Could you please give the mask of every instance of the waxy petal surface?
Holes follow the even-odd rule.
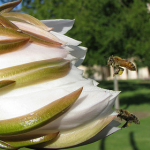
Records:
[[[73,49],[69,51],[71,52],[69,53],[76,58],[75,65],[75,66],[79,67],[77,66],[81,65],[84,60],[85,57],[87,52],[87,48],[85,47],[79,46],[69,45],[65,48],[68,49],[69,46],[69,50],[70,49]]]
[[[78,145],[80,146],[92,143],[104,138],[108,136],[121,129],[122,128],[116,127],[120,125],[121,124],[117,122],[113,120],[106,126],[98,133],[90,139]]]
[[[55,140],[52,142],[47,143],[39,145],[38,146],[38,147],[51,148],[65,148],[77,145],[91,138],[97,134],[99,132],[107,125],[110,123],[115,116],[108,116],[107,118],[101,119],[97,119],[91,122],[86,124],[87,125],[76,127],[78,128],[73,128],[73,129],[60,132],[60,136]]]
[[[52,29],[48,27],[40,21],[34,17],[30,15],[24,13],[10,12],[8,13],[6,13],[2,14],[2,15],[10,20],[15,21],[27,22],[28,23],[38,27],[47,31],[49,31]]]
[[[48,123],[54,119],[54,118],[63,113],[75,102],[81,93],[82,92],[82,88],[81,88],[77,90],[68,95],[61,98],[39,109],[34,112],[28,114],[20,117],[5,120],[1,120],[0,123],[0,136],[13,135],[27,132],[40,127]],[[61,105],[58,104],[62,103],[61,104]]]
[[[67,31],[71,29],[73,25],[75,20],[63,19],[52,19],[48,20],[41,20],[41,22],[42,22],[49,27],[53,27],[52,31],[63,34],[67,33]]]
[[[86,79],[82,78],[81,73],[82,75],[82,71],[78,69],[72,68],[68,75],[62,78],[52,81],[45,82],[37,85],[33,85],[29,87],[20,88],[9,92],[7,95],[1,95],[1,104],[0,109],[2,109],[3,110],[0,117],[3,118],[17,117],[15,116],[22,115],[28,112],[31,112],[49,103],[50,102],[48,98],[50,96],[52,97],[51,100],[54,101],[62,96],[66,95],[67,94],[73,90],[75,90],[81,87],[82,86],[84,86],[84,89],[80,97],[74,104],[71,108],[71,109],[61,116],[55,120],[50,124],[49,124],[42,128],[46,129],[50,128],[55,130],[56,129],[69,129],[85,123],[86,122],[91,120],[97,116],[101,113],[105,114],[105,109],[108,105],[109,107],[109,102],[111,99],[115,99],[115,97],[120,93],[118,92],[112,92],[108,90],[103,91],[105,90],[99,88],[95,86],[93,86],[93,80]],[[13,105],[14,109],[8,106],[8,104]],[[13,109],[20,111],[19,112],[21,113],[17,114],[19,113]],[[36,99],[34,98],[37,97]]]
[[[57,48],[58,47],[50,47],[39,45],[33,43],[29,43],[27,44],[19,50],[17,51],[11,51],[10,53],[6,53],[2,55],[0,55],[0,69],[9,67],[23,64],[32,62],[37,61],[45,60],[59,57],[64,58],[66,58],[68,54],[67,50],[61,47]]]
[[[31,34],[25,33],[26,32],[22,33],[24,32],[19,32],[10,28],[6,28],[0,27],[0,36],[4,36],[14,38],[30,38],[30,42],[33,42],[37,44],[43,44],[41,45],[52,46],[59,47],[61,45],[63,44],[57,42],[53,40],[48,39],[48,40],[42,37],[38,37]]]
[[[21,65],[16,66],[3,69],[0,70],[0,79],[8,80],[12,80],[16,81],[16,86],[23,86],[28,84],[32,84],[36,82],[40,82],[43,80],[53,80],[64,76],[69,72],[70,68],[70,62],[61,58],[55,58],[53,59],[46,60],[40,61],[38,61]]]
[[[17,81],[9,80],[1,80],[0,83],[0,89],[15,83]]]
[[[59,133],[58,131],[57,133],[53,133],[44,135],[30,135],[25,137],[23,136],[15,136],[7,137],[3,138],[2,136],[2,139],[10,145],[17,148],[22,147],[34,145],[46,142],[51,140],[57,137]],[[33,137],[35,138],[32,138]]]
[[[77,46],[77,45],[81,44],[81,41],[78,41],[69,37],[66,36],[53,31],[50,31],[50,33],[51,33],[57,37],[61,40],[65,42],[67,46],[68,45],[73,45]]]
[[[0,12],[1,14],[4,13],[11,11],[12,9],[18,5],[21,1],[22,0],[17,0],[19,1],[9,2],[0,6]]]
[[[1,15],[0,16],[0,24],[1,24],[5,27],[11,28],[15,30],[19,30],[17,26],[16,26],[6,18]]]
[[[34,33],[40,36],[46,36],[44,37],[51,39],[49,40],[53,40],[60,43],[64,44],[66,43],[60,40],[55,36],[49,32],[46,31],[42,29],[37,27],[30,24],[24,23],[22,22],[12,21],[18,28],[24,31],[27,31],[29,33]]]
[[[16,150],[16,148],[5,142],[1,140],[0,141],[0,148],[10,150]]]
[[[9,39],[1,40],[0,43],[0,54],[2,54],[10,52],[17,50],[18,50],[24,46],[29,42],[30,38],[20,38],[16,39]]]

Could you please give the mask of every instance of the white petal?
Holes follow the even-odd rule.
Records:
[[[73,25],[75,20],[63,19],[57,19],[51,20],[53,19],[49,20],[41,20],[41,22],[42,22],[49,27],[53,27],[52,31],[54,31],[58,33],[64,34],[69,30],[71,29]]]
[[[0,69],[8,67],[22,64],[36,61],[48,59],[59,57],[65,58],[66,56],[67,58],[68,51],[63,48],[49,47],[40,45],[32,44],[28,43],[26,46],[19,50],[8,53],[2,54],[0,56]]]
[[[84,60],[86,55],[87,49],[86,47],[78,46],[69,45],[68,47],[72,48],[73,50],[74,51],[70,51],[70,54],[75,57],[77,58],[77,60],[75,64],[76,67],[77,65],[77,67],[82,64],[82,63]]]
[[[53,130],[60,129],[67,129],[71,128],[76,127],[91,120],[100,114],[105,108],[108,104],[111,95],[109,93],[105,93],[100,91],[86,91],[87,84],[86,87],[84,85],[84,89],[80,97],[67,112],[60,117],[44,127],[42,128],[45,129],[49,129]],[[0,102],[1,102],[0,108],[2,112],[1,115],[1,119],[6,119],[15,117],[23,115],[33,111],[46,105],[67,94],[69,94],[73,85],[70,87],[66,88],[51,90],[46,90],[26,95],[19,96],[8,98],[1,98]]]
[[[92,92],[89,94],[88,94],[89,92],[83,91],[80,97],[74,104],[69,111],[68,111],[63,115],[48,125],[42,128],[45,129],[56,129],[58,128],[60,130],[64,129],[68,129],[76,127],[85,123],[92,120],[105,108],[108,102],[109,96],[109,94],[107,95],[103,93],[99,92]],[[99,101],[97,101],[99,96],[100,98],[101,96],[101,100]]]
[[[121,129],[122,128],[116,127],[120,125],[120,123],[113,120],[113,121],[108,124],[97,136],[98,136],[97,139],[98,140],[110,135],[115,132]]]
[[[55,41],[60,43],[65,44],[65,43],[60,40],[55,36],[49,32],[46,31],[42,29],[32,25],[26,23],[14,21],[12,21],[18,28],[24,31],[27,31],[31,32],[31,30],[33,34],[34,33],[38,35],[43,36]]]
[[[85,57],[85,55],[87,51],[87,48],[86,47],[82,47],[82,46],[74,46],[74,45],[68,45],[66,48],[68,50],[68,49],[71,50],[70,53],[71,55],[75,56],[76,58],[82,58],[82,57]],[[68,46],[69,48],[67,48]],[[70,48],[70,49],[69,48]]]
[[[112,108],[115,102],[116,98],[120,92],[118,91],[111,91],[107,90],[107,92],[111,93],[111,97],[109,101],[107,106],[100,115],[102,117],[108,116],[112,111]]]
[[[85,81],[85,80],[82,76],[83,71],[79,69],[75,68],[77,67],[72,66],[72,68],[70,72],[64,77],[54,80],[41,83],[35,84],[29,86],[21,87],[23,88],[18,88],[14,90],[9,91],[7,94],[3,94],[1,90],[1,93],[0,94],[1,98],[12,97],[16,96],[29,95],[35,92],[39,92],[45,90],[51,90],[60,88],[60,89],[64,86],[74,83],[77,83],[79,81]],[[88,82],[88,84],[93,85],[93,81],[91,80],[87,80]],[[82,82],[80,85],[81,88],[82,84]]]
[[[104,138],[107,136],[108,136],[121,129],[122,128],[116,127],[119,126],[120,123],[117,122],[113,120],[114,121],[112,121],[101,131],[92,138],[85,142],[80,144],[81,145],[77,145],[79,146],[92,143]]]
[[[36,110],[68,94],[81,87],[83,87],[83,91],[80,96],[80,97],[68,111],[60,117],[48,125],[43,128],[46,129],[66,129],[76,127],[95,118],[105,111],[109,104],[110,106],[109,102],[116,97],[118,93],[107,90],[104,91],[104,90],[93,85],[93,80],[89,80],[81,77],[82,70],[81,72],[74,68],[66,77],[40,84],[26,87],[17,89],[10,91],[7,95],[1,95],[0,104],[1,102],[0,109],[2,110],[1,114],[0,119],[6,119],[23,115]]]
[[[56,33],[58,32],[50,31],[50,33],[51,33],[57,37],[61,40],[65,42],[67,46],[68,45],[73,45],[77,46],[77,45],[81,44],[81,41],[78,41],[69,37],[62,34]]]

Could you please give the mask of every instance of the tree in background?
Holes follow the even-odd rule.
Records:
[[[88,47],[88,51],[87,56],[84,62],[85,65],[92,65],[97,64],[102,65],[106,65],[107,58],[111,55],[117,55],[123,58],[128,58],[136,56],[140,61],[138,61],[138,65],[146,65],[150,66],[150,58],[149,60],[150,52],[150,22],[149,18],[150,18],[146,5],[149,0],[98,0],[23,0],[22,5],[22,10],[34,16],[39,19],[54,19],[52,18],[74,19],[76,20],[72,31],[67,33],[68,35],[79,40],[83,41],[82,45]]]

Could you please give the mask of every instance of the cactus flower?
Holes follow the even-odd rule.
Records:
[[[97,82],[93,80],[84,78],[82,75],[82,71],[77,68],[85,58],[86,52],[86,48],[79,45],[81,42],[68,37],[64,35],[72,26],[75,20],[65,20],[61,19],[55,20],[45,20],[41,21],[27,14],[10,11],[22,1],[18,0],[18,1],[7,3],[0,6],[0,91],[0,108],[1,112],[0,119],[0,147],[6,149],[18,149],[22,147],[28,147],[53,149],[70,147],[88,143],[101,139],[111,134],[119,129],[113,119],[118,115],[111,110],[115,100],[119,93],[97,87]]]

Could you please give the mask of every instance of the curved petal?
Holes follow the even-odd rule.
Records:
[[[81,93],[83,88],[81,88],[77,90],[59,99],[58,99],[51,103],[35,111],[19,117],[9,119],[1,120],[0,123],[0,136],[10,135],[14,135],[22,133],[26,133],[28,131],[32,131],[30,130],[36,129],[50,122],[54,119],[62,114],[67,111],[70,106],[77,100]],[[58,104],[62,103],[61,104],[61,105]]]
[[[79,126],[80,125],[87,122],[87,121],[91,120],[100,114],[105,112],[106,107],[110,108],[109,104],[109,100],[110,101],[115,98],[118,94],[118,92],[111,92],[108,90],[104,91],[100,89],[97,87],[93,87],[93,81],[91,80],[82,79],[81,81],[76,82],[64,85],[62,84],[61,87],[59,83],[58,82],[59,87],[55,86],[50,86],[54,84],[48,84],[44,86],[48,89],[44,89],[40,88],[35,92],[35,91],[31,93],[31,90],[25,90],[25,88],[22,89],[28,93],[19,96],[19,94],[17,97],[17,93],[21,93],[21,90],[16,92],[16,96],[11,96],[11,92],[8,93],[6,97],[2,95],[1,98],[1,102],[0,109],[2,109],[1,118],[7,118],[25,114],[25,113],[30,112],[37,109],[50,102],[49,98],[51,95],[51,102],[54,101],[62,96],[66,95],[68,93],[81,87],[81,86],[85,87],[79,99],[74,104],[69,111],[64,114],[60,117],[52,122],[52,123],[45,126],[44,129],[48,129],[49,128],[54,130],[57,129],[66,129]],[[65,76],[64,78],[59,80],[60,81],[62,80],[62,83],[64,83],[63,80],[65,79],[68,80]],[[11,108],[12,104],[14,109]],[[55,93],[59,93],[59,95],[57,94]],[[103,116],[102,114],[101,119]],[[32,101],[29,100],[32,99]],[[14,92],[15,94],[15,89]],[[13,95],[13,90],[12,93]],[[9,104],[10,106],[7,105]],[[19,114],[18,113],[19,110]]]
[[[5,149],[12,150],[16,150],[17,148],[12,146],[9,144],[1,140],[0,141],[0,148]]]
[[[12,12],[8,12],[10,13],[3,13],[2,15],[12,21],[16,20],[14,21],[26,22],[33,25],[38,27],[47,31],[49,31],[52,29],[48,27],[39,20],[32,16],[24,13]]]
[[[0,16],[0,25],[1,23],[3,27],[6,27],[11,28],[15,30],[19,30],[20,29],[16,26],[6,18],[1,15]]]
[[[22,0],[17,0],[19,1],[11,2],[7,3],[0,6],[0,12],[1,14],[4,13],[11,11],[12,9],[18,5],[21,1]]]
[[[20,30],[27,31],[31,33],[34,33],[38,35],[47,37],[48,38],[63,44],[66,44],[60,40],[55,36],[49,32],[46,31],[42,29],[37,27],[30,24],[25,23],[16,21],[12,21],[12,23],[14,23]]]
[[[50,20],[41,20],[41,22],[42,22],[49,27],[53,27],[52,31],[59,33],[64,34],[69,30],[71,29],[73,25],[75,20],[63,19],[53,19],[55,20],[52,19]]]
[[[20,65],[15,66],[2,69],[0,69],[0,79],[7,80],[12,80],[16,81],[16,86],[26,86],[30,84],[36,84],[39,82],[44,82],[47,80],[52,80],[60,78],[68,74],[69,71],[71,67],[70,66],[70,62],[64,59],[60,58],[53,58],[55,59],[50,59],[46,60],[38,61],[33,62]]]
[[[82,65],[80,64],[84,61],[85,55],[86,57],[87,48],[85,47],[80,46],[68,45],[68,46],[64,48],[68,50],[69,50],[71,55],[75,57],[76,59],[75,66],[79,67],[78,66],[80,65]]]
[[[5,137],[7,138],[2,138],[6,143],[14,147],[16,147],[16,149],[22,147],[34,145],[46,142],[52,140],[58,136],[59,132],[55,133],[53,133],[49,134],[36,136],[37,137],[32,138],[33,135],[29,135],[29,137],[25,137],[19,136],[20,137],[12,136],[11,138]]]
[[[102,119],[97,119],[91,122],[86,124],[87,125],[80,126],[76,128],[70,129],[72,130],[67,130],[60,132],[60,136],[53,141],[54,142],[49,142],[44,144],[38,145],[38,149],[39,147],[50,148],[66,148],[74,146],[79,144],[91,138],[97,134],[99,132],[107,125],[110,123],[115,116],[109,116],[109,117]]]
[[[0,89],[15,83],[17,81],[9,80],[1,80],[0,83]]]
[[[17,51],[9,52],[11,53],[6,53],[2,55],[0,55],[0,69],[1,69],[13,66],[20,65],[25,63],[29,63],[31,62],[43,60],[59,57],[65,58],[67,56],[68,52],[64,48],[48,47],[40,45],[34,44],[33,43],[31,44],[29,43],[24,46],[24,47]]]
[[[30,38],[22,38],[18,39],[11,39],[7,40],[9,39],[3,40],[1,40],[0,43],[0,54],[6,53],[10,52],[15,51],[21,48],[27,44]]]
[[[67,46],[68,45],[73,45],[77,46],[77,45],[81,44],[81,41],[78,41],[69,37],[58,33],[53,31],[50,31],[50,33],[51,33],[57,37],[61,40],[65,42]]]
[[[63,77],[52,81],[52,80],[45,82],[39,83],[35,85],[25,86],[27,87],[21,87],[14,90],[9,91],[7,94],[3,94],[1,90],[0,94],[1,98],[8,98],[16,97],[21,96],[23,97],[23,95],[30,95],[36,92],[44,91],[45,90],[49,90],[49,91],[53,90],[62,89],[63,86],[66,86],[73,83],[78,83],[78,81],[87,81],[87,85],[88,84],[92,86],[93,84],[93,80],[85,79],[82,77],[82,71],[78,69],[73,66],[72,66],[70,71],[67,75]],[[82,83],[78,86],[83,86]],[[3,99],[0,99],[0,101],[1,100]],[[58,97],[58,94],[57,95]]]
[[[93,137],[92,138],[88,140],[83,143],[79,144],[78,146],[89,144],[97,141],[106,137],[107,136],[108,136],[121,129],[122,128],[117,127],[121,124],[113,120],[111,122],[98,133]]]
[[[56,47],[60,47],[62,44],[56,41],[49,39],[45,38],[44,36],[40,36],[32,34],[31,34],[24,32],[19,32],[10,28],[8,28],[0,27],[0,36],[2,36],[12,38],[30,38],[29,42],[30,40],[30,42],[34,42],[34,43],[47,46]]]

